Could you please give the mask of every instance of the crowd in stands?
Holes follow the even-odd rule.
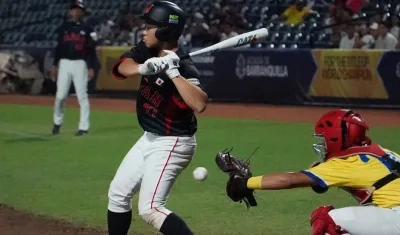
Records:
[[[353,12],[345,6],[347,0],[337,0],[332,2],[318,1],[295,0],[285,4],[278,5],[280,0],[269,1],[275,4],[271,12],[272,7],[261,10],[261,17],[257,16],[259,25],[255,25],[251,19],[250,10],[246,8],[246,1],[240,0],[216,0],[205,12],[200,9],[189,17],[184,34],[179,41],[190,48],[196,48],[208,46],[255,28],[264,27],[271,28],[271,36],[268,43],[280,44],[280,40],[287,40],[287,35],[294,34],[293,44],[301,33],[306,35],[305,43],[309,44],[309,36],[307,32],[301,31],[296,32],[286,31],[273,31],[280,26],[289,26],[289,30],[297,27],[303,29],[312,24],[322,26],[337,24],[341,24],[315,32],[316,41],[324,38],[327,43],[316,46],[346,49],[358,48],[381,49],[395,49],[400,47],[399,40],[399,21],[400,5],[396,6],[384,3],[371,3],[355,0],[361,4],[359,12]],[[97,26],[98,31],[102,38],[102,43],[109,45],[133,45],[140,40],[143,29],[143,24],[132,16],[141,12],[141,8],[132,11],[121,11],[117,22],[107,21]],[[266,43],[258,46],[270,46]],[[388,6],[392,8],[389,12]],[[386,11],[381,10],[386,7]]]
[[[182,7],[188,16],[184,34],[180,39],[180,43],[189,49],[208,46],[239,34],[263,27],[268,28],[270,33],[267,39],[262,43],[253,46],[257,47],[280,48],[358,48],[395,49],[399,48],[399,22],[400,0],[171,0]],[[4,33],[0,34],[0,43],[18,46],[56,46],[56,30],[66,18],[69,4],[62,0],[40,0],[28,2],[5,0],[0,3],[0,30]],[[145,8],[152,0],[85,0],[88,9],[87,22],[93,26],[97,32],[101,45],[132,46],[140,40],[144,27],[143,23],[133,17],[142,13]]]

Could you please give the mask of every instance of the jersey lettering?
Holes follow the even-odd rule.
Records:
[[[146,100],[148,100],[150,97],[151,90],[151,86],[146,86],[142,91],[141,93]]]
[[[81,51],[83,48],[83,44],[77,44],[76,43],[75,48],[77,51]]]
[[[156,91],[155,91],[149,100],[155,107],[159,107],[159,106],[164,98]]]
[[[152,87],[151,85],[147,85],[142,89],[141,94],[145,99],[147,102],[144,103],[143,106],[145,110],[145,113],[149,115],[153,118],[155,118],[157,113],[158,113],[158,109],[161,103],[164,99],[163,97],[157,90],[153,91],[152,92]]]
[[[64,36],[63,40],[66,41],[75,41],[73,42],[84,44],[86,42],[86,38],[83,36],[79,34],[75,33],[69,33],[71,34],[65,33]]]
[[[158,112],[156,108],[151,105],[147,103],[144,103],[143,107],[144,107],[146,111],[145,112],[153,118],[155,118],[157,113]]]
[[[181,105],[180,96],[179,92],[172,81],[164,74],[144,76],[142,77],[137,97],[137,115],[138,121],[143,130],[160,135],[185,136],[193,135],[197,130],[197,120],[193,111],[185,105]],[[124,53],[120,58],[129,58],[140,64],[144,63],[148,58],[158,57],[157,50],[149,49],[142,40],[128,52]],[[179,69],[182,75],[190,83],[202,89],[203,89],[199,80],[200,75],[194,64],[189,60],[181,60],[179,64]],[[118,78],[125,78],[117,72],[119,64],[117,63],[113,68],[114,75]],[[176,52],[179,56],[184,54],[180,49]]]

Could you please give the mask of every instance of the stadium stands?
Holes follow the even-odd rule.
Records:
[[[55,32],[58,26],[62,23],[66,16],[69,4],[62,0],[37,0],[33,1],[11,0],[2,0],[0,3],[0,29],[1,33],[0,40],[0,44],[26,45],[39,46],[54,46],[56,38]],[[259,47],[282,48],[298,48],[310,46],[310,38],[315,47],[333,47],[330,33],[324,31],[311,33],[312,30],[324,25],[330,16],[329,7],[325,1],[317,1],[312,8],[315,12],[314,16],[305,22],[295,26],[282,23],[267,23],[272,19],[276,17],[287,8],[291,4],[292,0],[247,0],[245,6],[240,9],[240,13],[247,21],[247,30],[263,27],[268,27],[271,33],[265,43],[255,46]],[[107,19],[116,22],[121,10],[134,10],[143,9],[152,1],[144,0],[86,0],[85,4],[90,10],[89,19],[94,26]],[[196,12],[200,12],[205,16],[209,16],[212,4],[216,1],[208,0],[171,0],[184,8],[188,15],[192,15]],[[398,13],[400,9],[400,1],[393,1],[371,0],[369,7],[363,9],[361,16],[375,12],[377,6],[386,7],[393,14]]]

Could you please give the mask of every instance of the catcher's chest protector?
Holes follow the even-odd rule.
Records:
[[[360,205],[364,205],[372,203],[372,197],[374,191],[379,189],[385,185],[396,179],[400,177],[400,160],[385,151],[378,145],[372,145],[364,147],[358,147],[350,148],[345,151],[341,152],[339,157],[335,156],[338,158],[342,158],[358,154],[364,154],[373,156],[381,159],[382,162],[386,162],[391,167],[390,169],[391,173],[376,181],[371,187],[358,189],[346,187],[340,187],[344,190],[350,193],[360,204]]]

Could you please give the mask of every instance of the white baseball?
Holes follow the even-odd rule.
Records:
[[[202,181],[206,179],[208,174],[208,172],[206,168],[202,167],[197,167],[193,172],[193,176],[195,180]]]

